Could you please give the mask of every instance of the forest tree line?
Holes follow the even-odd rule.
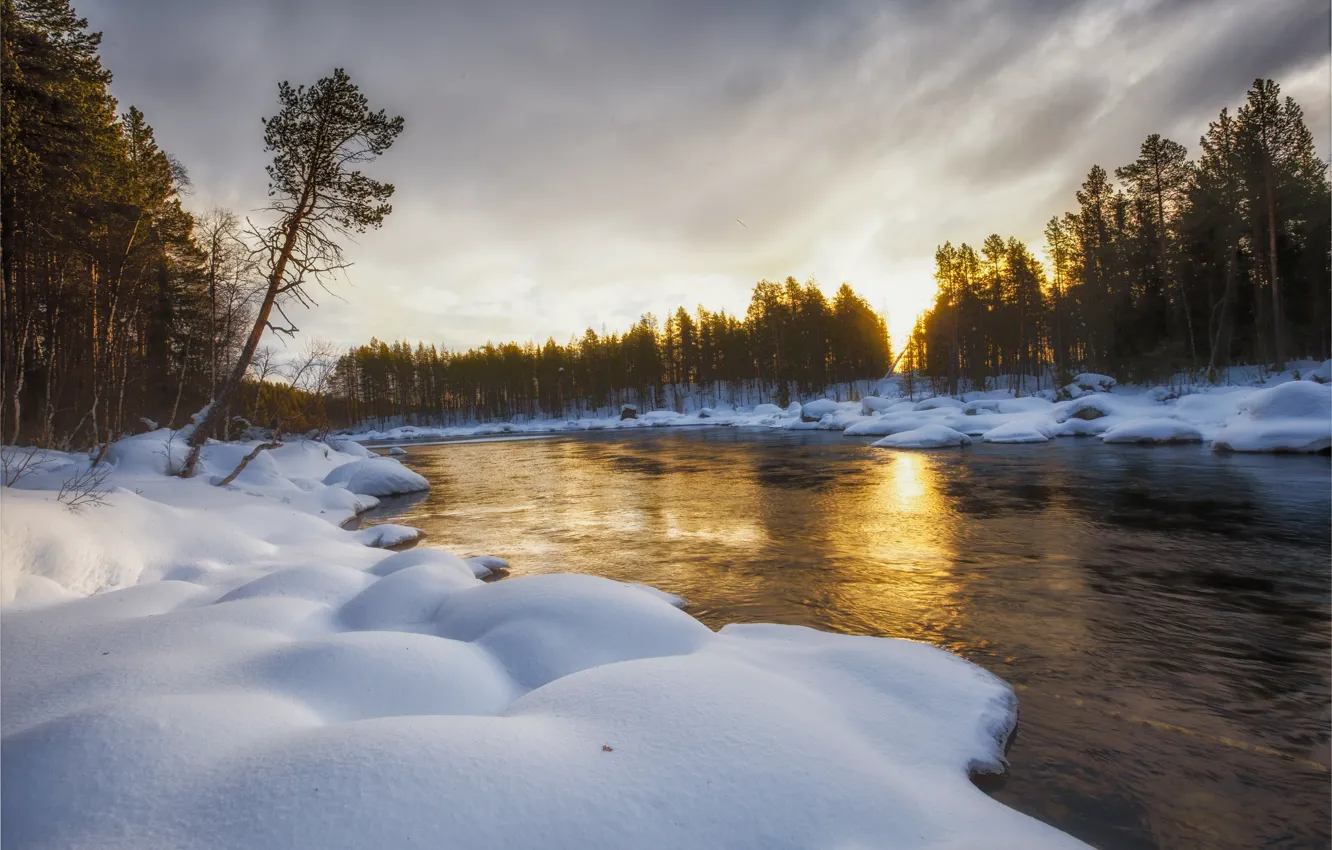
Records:
[[[788,402],[794,394],[818,392],[831,384],[881,377],[892,365],[891,345],[884,319],[845,283],[829,301],[815,283],[788,278],[784,283],[758,282],[743,319],[721,311],[676,309],[662,323],[649,313],[623,333],[597,333],[591,329],[563,346],[550,338],[542,345],[510,342],[451,353],[431,345],[373,341],[350,351],[340,359],[331,382],[340,417],[352,423],[397,418],[407,421],[454,422],[615,412],[622,403],[651,408],[681,407],[686,395],[697,390],[725,403]]]
[[[1094,165],[1076,195],[1077,209],[1048,221],[1044,265],[1018,239],[990,235],[979,246],[943,244],[936,253],[937,294],[932,308],[919,319],[904,351],[904,371],[923,373],[951,391],[1000,383],[1016,386],[1063,384],[1073,372],[1094,371],[1132,380],[1159,380],[1183,372],[1210,381],[1232,364],[1264,364],[1280,371],[1292,357],[1328,358],[1332,331],[1332,207],[1326,162],[1320,160],[1299,105],[1270,80],[1257,80],[1234,115],[1224,109],[1200,140],[1199,158],[1189,161],[1184,146],[1155,134],[1146,138],[1135,161],[1110,173]]]
[[[192,449],[210,436],[228,438],[253,421],[290,431],[329,427],[325,395],[339,354],[330,344],[312,339],[282,355],[258,339],[297,333],[285,310],[312,302],[303,287],[344,267],[339,239],[382,224],[393,188],[353,170],[383,153],[402,130],[403,120],[373,111],[341,68],[312,86],[278,85],[279,113],[263,123],[265,150],[275,153],[269,174],[269,204],[256,223],[217,207],[196,216],[183,206],[191,187],[186,169],[159,145],[145,115],[133,106],[119,113],[98,53],[100,38],[65,0],[0,0],[0,165],[4,176],[0,199],[2,281],[0,299],[0,443],[70,448],[107,445],[119,436],[149,428],[196,425],[189,439]],[[196,450],[182,474],[192,474]]]
[[[456,422],[614,410],[622,403],[675,407],[690,393],[743,403],[816,393],[833,384],[880,377],[895,365],[884,321],[845,283],[829,300],[813,282],[759,282],[744,315],[680,308],[659,321],[649,314],[623,332],[588,332],[568,342],[490,344],[467,351],[377,341],[342,352],[316,339],[283,350],[258,341],[296,332],[283,307],[308,302],[300,285],[342,265],[338,237],[382,223],[393,187],[354,175],[342,166],[377,158],[402,130],[402,120],[372,110],[341,69],[312,87],[278,86],[282,111],[264,124],[274,197],[269,224],[255,225],[222,208],[195,215],[185,207],[191,187],[186,169],[159,145],[147,117],[133,105],[120,112],[98,54],[99,38],[64,0],[0,0],[0,227],[0,442],[71,448],[100,444],[147,427],[187,425],[197,410],[206,413],[190,441],[229,436],[248,422],[301,431],[394,417]],[[1000,377],[1048,379],[1086,369],[1142,380],[1185,370],[1201,377],[1234,363],[1282,364],[1293,356],[1327,357],[1330,334],[1329,185],[1299,107],[1270,81],[1259,80],[1234,116],[1224,110],[1203,137],[1196,161],[1171,140],[1150,136],[1136,161],[1110,174],[1094,166],[1077,195],[1077,209],[1049,221],[1044,264],[1019,240],[990,236],[979,247],[943,245],[936,253],[938,296],[907,342],[901,370],[929,376],[954,391]],[[318,152],[308,124],[320,115],[343,116],[351,148]]]

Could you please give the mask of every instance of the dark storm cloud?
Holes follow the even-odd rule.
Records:
[[[761,2],[417,3],[97,0],[80,8],[105,35],[104,52],[117,96],[144,109],[163,143],[190,167],[202,202],[220,201],[245,211],[263,203],[261,116],[272,113],[276,81],[308,82],[345,65],[376,105],[406,116],[409,130],[375,171],[398,184],[394,215],[385,229],[353,248],[355,285],[312,317],[309,326],[349,342],[376,334],[469,343],[510,336],[565,336],[588,325],[621,326],[641,311],[679,301],[742,308],[746,290],[756,277],[814,273],[829,284],[848,277],[878,304],[928,290],[928,259],[942,240],[976,240],[995,230],[1035,239],[1044,220],[1071,205],[1073,189],[1094,161],[1111,168],[1130,160],[1147,132],[1170,133],[1190,147],[1221,106],[1237,104],[1253,77],[1296,75],[1316,103],[1304,103],[1322,145],[1327,137],[1328,6],[1310,0],[1130,2]]]

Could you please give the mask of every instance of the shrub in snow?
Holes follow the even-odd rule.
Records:
[[[1196,427],[1176,419],[1158,417],[1130,419],[1112,426],[1100,436],[1105,443],[1177,443],[1200,442],[1204,436]]]
[[[429,482],[419,474],[405,467],[394,459],[381,457],[354,461],[335,468],[322,480],[325,485],[345,484],[347,489],[353,493],[382,497],[422,491],[430,488]]]
[[[890,435],[871,444],[876,447],[905,449],[918,448],[931,448],[952,447],[968,445],[972,442],[972,437],[942,425],[927,425],[918,428]]]
[[[1115,379],[1108,376],[1096,373],[1082,373],[1074,377],[1072,385],[1083,391],[1109,392],[1116,383]]]
[[[118,473],[138,475],[165,475],[174,474],[180,470],[189,451],[186,437],[170,429],[160,429],[155,431],[123,438],[112,443],[108,448],[103,461],[114,465]]]

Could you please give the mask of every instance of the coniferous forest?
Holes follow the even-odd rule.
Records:
[[[1153,134],[1143,142],[1136,160],[1110,173],[1094,165],[1076,194],[1076,209],[1050,219],[1045,230],[1045,265],[1019,240],[990,234],[979,246],[945,244],[936,250],[937,293],[934,305],[918,322],[905,350],[903,368],[923,372],[955,392],[1001,376],[1015,387],[1028,384],[1021,378],[1054,378],[1087,369],[1131,380],[1160,380],[1181,372],[1211,381],[1224,366],[1263,363],[1280,370],[1289,358],[1328,358],[1332,322],[1328,164],[1319,159],[1300,107],[1269,80],[1257,80],[1236,113],[1223,110],[1200,140],[1197,158],[1190,161],[1185,146]]]
[[[389,417],[455,422],[588,412],[630,402],[650,407],[679,405],[682,393],[745,389],[744,399],[781,402],[837,384],[876,378],[895,368],[955,391],[1006,381],[1013,387],[1050,386],[1067,374],[1096,370],[1124,379],[1152,379],[1187,371],[1200,381],[1235,363],[1281,364],[1294,357],[1327,358],[1332,337],[1329,183],[1299,106],[1269,80],[1257,80],[1235,113],[1224,111],[1209,126],[1193,159],[1182,145],[1152,134],[1135,160],[1111,173],[1096,165],[1076,194],[1076,209],[1049,220],[1041,259],[1019,239],[990,235],[979,246],[944,244],[936,252],[938,296],[895,358],[883,319],[845,283],[828,299],[814,283],[759,281],[744,315],[680,308],[661,321],[647,314],[628,330],[585,334],[568,342],[489,344],[465,351],[374,340],[345,352],[315,339],[277,347],[278,326],[242,357],[267,287],[262,235],[229,210],[190,211],[188,171],[157,143],[148,117],[132,106],[120,111],[98,54],[99,38],[64,0],[2,0],[3,47],[2,340],[3,442],[72,447],[98,444],[155,424],[178,426],[220,394],[228,399],[217,435],[226,437],[239,418],[301,431]],[[221,388],[239,361],[249,377],[233,394]]]

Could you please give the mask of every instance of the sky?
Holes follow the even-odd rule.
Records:
[[[1044,222],[1074,205],[1073,193],[1094,162],[1109,170],[1133,160],[1145,135],[1158,131],[1196,152],[1198,138],[1223,107],[1236,108],[1255,77],[1271,77],[1302,104],[1322,156],[1329,156],[1332,15],[1325,0],[955,0],[821,0],[647,0],[494,0],[490,2],[395,0],[73,0],[103,38],[102,52],[121,108],[141,107],[162,145],[190,169],[192,210],[221,204],[261,221],[267,183],[260,118],[275,114],[277,82],[310,83],[343,66],[375,107],[406,118],[404,135],[367,173],[397,186],[386,226],[346,247],[354,266],[314,310],[289,313],[304,334],[346,345],[378,339],[424,340],[456,349],[505,340],[566,341],[586,328],[624,330],[648,310],[660,317],[680,304],[742,313],[757,279],[815,278],[830,296],[844,280],[886,314],[897,342],[932,298],[933,251],[944,240],[978,242],[991,232],[1020,237],[1039,250]]]

